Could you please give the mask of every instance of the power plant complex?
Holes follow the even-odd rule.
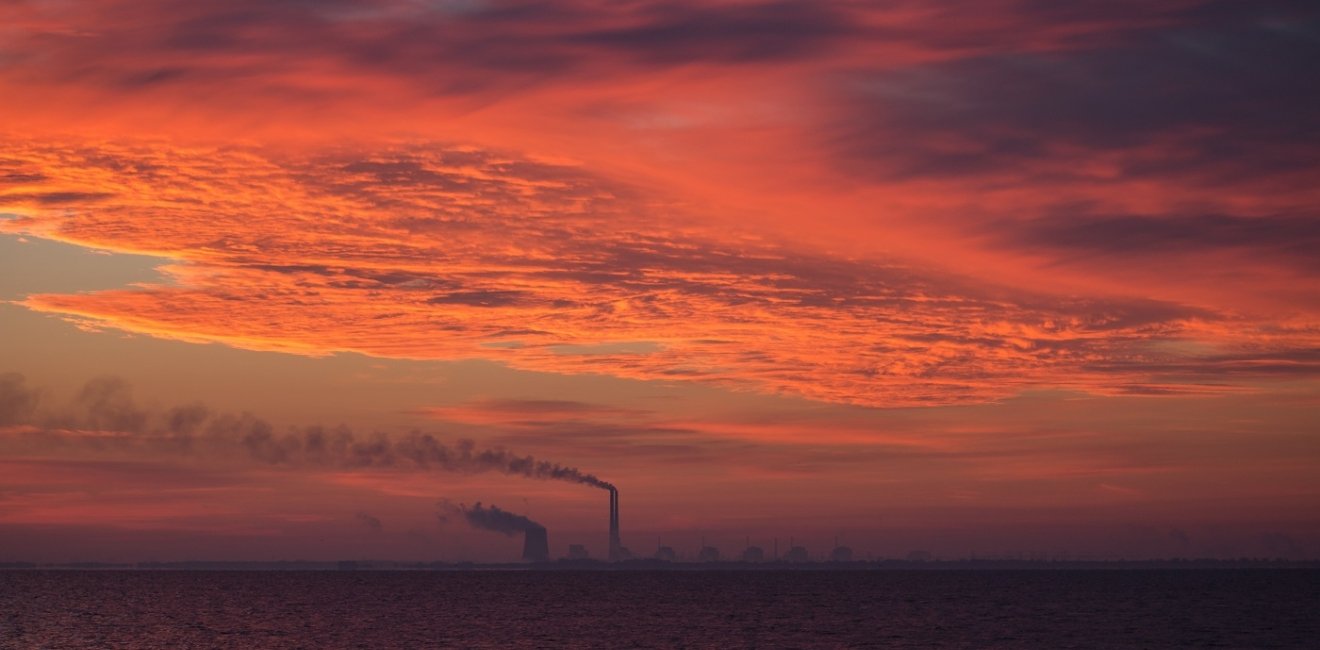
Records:
[[[743,551],[735,558],[726,559],[717,547],[706,545],[704,537],[694,560],[699,563],[717,563],[730,561],[756,564],[769,562],[799,564],[813,561],[806,548],[790,539],[788,552],[780,556],[778,539],[774,539],[774,554],[767,554],[762,547],[752,545],[749,537]],[[551,561],[547,530],[544,526],[520,516],[514,516],[520,522],[524,537],[522,561],[534,563],[543,563]],[[620,531],[619,494],[617,487],[605,483],[609,496],[608,562],[618,562],[634,559],[632,553],[622,544]],[[837,537],[833,549],[824,559],[834,563],[848,563],[854,561],[852,548],[839,545]],[[652,561],[673,562],[681,560],[672,547],[659,545]],[[570,544],[566,560],[583,561],[591,559],[587,548],[580,544]]]
[[[524,542],[522,560],[535,563],[548,562],[550,558],[547,528],[521,517],[523,522]],[[608,560],[613,562],[631,559],[631,553],[621,543],[619,520],[618,489],[610,485],[609,520]],[[579,544],[571,544],[567,559],[576,560],[584,560],[589,558],[586,548]]]

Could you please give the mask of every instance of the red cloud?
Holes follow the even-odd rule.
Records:
[[[66,147],[13,140],[9,147],[14,173],[33,178],[0,197],[0,203],[28,214],[4,228],[108,249],[151,252],[178,260],[165,268],[173,284],[87,294],[30,296],[23,305],[85,322],[161,336],[307,354],[353,351],[379,356],[424,359],[488,358],[520,368],[563,373],[591,372],[644,380],[695,381],[865,405],[927,404],[996,399],[1037,384],[1111,393],[1155,382],[1174,392],[1233,380],[1220,377],[1223,360],[1232,357],[1247,375],[1269,374],[1271,365],[1252,366],[1252,359],[1292,358],[1295,370],[1313,374],[1316,361],[1298,353],[1316,344],[1316,330],[1304,321],[1264,339],[1246,321],[1227,326],[1221,314],[1147,300],[1058,299],[893,263],[859,260],[779,243],[714,232],[659,198],[577,168],[462,147],[418,145],[368,152],[344,149],[295,154],[253,148],[183,149],[154,145]],[[55,208],[32,196],[76,196]],[[1188,339],[1213,352],[1178,352]]]

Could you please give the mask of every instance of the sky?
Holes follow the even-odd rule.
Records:
[[[0,457],[0,562],[337,559],[516,561],[523,540],[445,514],[482,503],[544,524],[554,557],[581,543],[597,558],[607,550],[608,496],[593,480],[619,486],[623,543],[640,556],[666,544],[691,557],[704,542],[734,556],[746,545],[804,545],[816,557],[843,543],[860,556],[1100,558],[1245,557],[1320,558],[1320,91],[1320,7],[1302,1],[641,0],[8,0],[0,4]]]

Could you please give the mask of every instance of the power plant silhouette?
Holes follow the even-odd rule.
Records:
[[[696,563],[791,564],[805,564],[823,560],[833,563],[844,564],[855,561],[851,547],[840,545],[836,536],[833,548],[827,556],[814,560],[806,548],[790,537],[788,551],[780,556],[778,538],[774,539],[773,554],[768,554],[762,547],[753,545],[749,536],[742,552],[734,557],[725,557],[716,546],[707,545],[704,536],[695,557]],[[544,526],[525,517],[504,511],[494,506],[485,507],[478,503],[471,507],[461,506],[457,508],[473,526],[510,534],[520,531],[524,534],[522,561],[532,563],[546,563],[551,561],[547,530]],[[604,484],[609,493],[609,521],[607,558],[609,562],[622,562],[636,559],[622,543],[620,527],[620,505],[618,488],[610,484]],[[661,545],[658,539],[656,555],[642,561],[683,562],[672,547]],[[589,561],[591,556],[583,544],[570,544],[566,561]]]
[[[497,508],[482,508],[479,502],[475,507],[461,511],[472,525],[504,532],[511,530],[521,530],[524,534],[522,560],[535,563],[548,562],[550,557],[547,531],[545,527],[524,517],[501,511]],[[609,485],[608,490],[610,495],[608,557],[609,561],[615,562],[633,558],[630,551],[622,545],[620,531],[618,489]],[[584,545],[572,544],[569,549],[568,560],[584,560],[590,557]],[[489,520],[491,511],[499,515],[497,522],[493,525]]]

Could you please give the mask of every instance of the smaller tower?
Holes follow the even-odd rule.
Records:
[[[536,562],[549,562],[549,551],[547,531],[544,527],[534,526],[525,529],[524,547],[522,557],[523,561]]]

